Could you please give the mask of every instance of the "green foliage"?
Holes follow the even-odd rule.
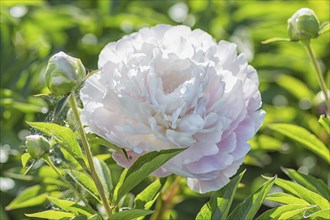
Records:
[[[278,193],[270,194],[266,199],[283,204],[285,204],[269,210],[262,214],[258,219],[267,219],[271,218],[278,219],[286,219],[295,218],[300,219],[305,218],[314,219],[321,218],[328,219],[330,218],[330,214],[329,210],[330,204],[328,197],[329,197],[329,189],[323,181],[315,178],[311,176],[299,173],[294,170],[290,169],[284,169],[284,172],[295,182],[289,181],[279,178],[275,182],[276,186],[277,185],[290,194],[284,193]]]
[[[210,219],[214,220],[218,219],[219,220],[223,220],[227,219],[232,202],[237,189],[240,182],[245,172],[245,171],[240,174],[231,180],[225,187],[214,193],[211,197],[210,201],[203,206],[201,210],[198,214],[196,218],[196,220],[205,220]]]
[[[70,218],[75,216],[71,213],[59,211],[52,210],[49,210],[45,211],[36,213],[26,214],[26,216],[35,218],[50,219],[62,219],[66,217],[68,217]]]
[[[117,184],[118,192],[117,196],[114,199],[117,203],[123,195],[128,192],[140,183],[149,175],[158,168],[165,163],[170,159],[180,153],[186,149],[171,149],[169,150],[162,150],[158,152],[151,152],[144,155],[137,159],[133,165],[128,169],[127,173],[123,174],[125,176],[122,184]]]
[[[37,185],[27,188],[23,191],[7,206],[6,205],[6,210],[11,210],[15,209],[22,208],[39,205],[43,204],[47,199],[47,192],[52,192],[58,188],[54,186],[49,186],[46,188],[41,187],[40,185]]]
[[[135,208],[140,209],[144,208],[143,209],[149,210],[151,207],[155,202],[159,195],[159,193],[164,183],[164,180],[160,179],[158,179],[145,188],[142,192],[137,195],[134,201],[135,203],[134,209]]]
[[[328,148],[314,135],[309,132],[305,129],[301,127],[295,125],[287,124],[273,124],[269,126],[271,129],[276,131],[295,140],[300,143],[305,147],[315,153],[323,159],[329,164],[330,164],[330,152]]]
[[[122,220],[133,219],[144,216],[149,215],[153,213],[153,211],[148,210],[134,209],[133,210],[129,210],[123,211],[113,214],[110,218],[110,220]]]
[[[83,156],[82,151],[78,143],[72,130],[66,127],[55,124],[50,123],[36,122],[28,122],[29,125],[34,128],[37,129],[42,132],[51,137],[53,137],[60,143],[62,147],[72,155],[79,163],[82,167],[86,167],[85,165]]]
[[[172,19],[169,12],[179,1],[135,1],[85,1],[81,0],[53,1],[40,0],[28,1],[15,1],[3,0],[1,6],[0,57],[1,61],[0,100],[1,129],[0,136],[0,177],[15,182],[8,189],[1,187],[0,192],[1,202],[0,219],[27,219],[24,213],[35,213],[33,218],[45,218],[54,215],[65,218],[102,220],[101,216],[92,212],[87,205],[76,205],[80,200],[51,168],[39,161],[32,161],[23,147],[25,136],[38,130],[53,140],[53,147],[49,157],[68,180],[94,208],[100,203],[99,195],[89,173],[75,133],[64,124],[67,107],[65,97],[59,102],[50,96],[34,96],[38,94],[49,94],[44,81],[46,63],[53,54],[62,51],[81,59],[87,69],[97,70],[98,53],[106,44],[143,27],[162,23],[173,24],[184,24],[207,31],[218,41],[223,39],[237,43],[239,52],[250,52],[250,62],[258,71],[263,102],[262,108],[267,112],[264,124],[260,131],[250,143],[252,147],[242,167],[247,170],[243,180],[246,187],[232,190],[230,197],[233,202],[230,212],[245,199],[251,198],[240,206],[242,210],[254,201],[254,206],[244,209],[250,214],[235,212],[250,217],[255,213],[266,191],[253,197],[251,193],[260,187],[260,175],[281,175],[280,167],[293,167],[283,170],[291,180],[279,179],[275,182],[286,191],[268,194],[266,199],[280,206],[270,208],[266,202],[255,216],[264,219],[303,219],[329,219],[329,194],[326,182],[328,177],[329,151],[326,147],[330,140],[329,117],[324,116],[324,104],[317,94],[320,90],[314,72],[300,43],[281,42],[264,45],[260,42],[275,36],[287,38],[287,19],[299,8],[308,7],[314,10],[321,23],[320,37],[311,41],[323,70],[328,83],[330,79],[329,68],[329,5],[327,1],[203,1],[180,1],[189,11],[184,22],[177,22]],[[120,148],[95,135],[89,135],[93,153],[98,159],[98,174],[109,197],[120,201],[113,211],[120,218],[129,218],[135,215],[141,220],[147,209],[158,211],[158,205],[171,182],[171,176],[164,185],[164,179],[153,182],[144,175],[138,176],[138,169],[133,172],[123,171],[111,157],[102,157],[114,151],[123,152]],[[194,219],[201,207],[205,216],[227,203],[226,212],[231,203],[221,195],[231,192],[218,191],[214,194],[198,195],[188,190],[183,180],[179,185],[179,192],[169,203],[171,210],[163,211],[169,219]],[[50,204],[58,209],[38,213]],[[237,175],[225,188],[235,185],[233,181],[240,182]],[[211,195],[210,206],[203,206]],[[32,122],[34,128],[29,128],[25,121]],[[139,183],[134,182],[137,175]],[[122,195],[118,197],[119,188]],[[28,174],[22,174],[29,169]],[[269,126],[274,129],[265,129]]]
[[[263,202],[274,183],[276,179],[276,177],[270,179],[261,186],[255,192],[251,194],[243,201],[239,204],[230,212],[232,203],[237,189],[240,182],[245,171],[240,174],[231,180],[225,187],[214,193],[211,197],[210,201],[204,205],[198,214],[195,220],[200,220],[213,219],[211,220],[220,219],[253,219]]]
[[[253,219],[263,202],[274,183],[277,177],[273,177],[266,182],[260,187],[259,187],[257,191],[250,195],[233,210],[228,217],[228,219]]]

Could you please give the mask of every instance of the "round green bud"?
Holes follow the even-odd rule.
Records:
[[[32,158],[37,159],[41,158],[44,154],[48,153],[50,149],[50,145],[47,139],[42,136],[38,135],[30,135],[26,137],[26,142],[25,142],[27,149],[28,152]]]
[[[82,63],[79,59],[69,56],[63,52],[59,52],[51,57],[47,65],[45,78],[47,87],[48,87],[52,94],[57,95],[65,95],[79,88],[84,80],[86,75],[85,69]]]
[[[312,10],[308,8],[303,8],[299,10],[288,20],[288,33],[292,41],[307,40],[309,39],[318,37],[320,28],[320,25],[318,20],[313,10]]]

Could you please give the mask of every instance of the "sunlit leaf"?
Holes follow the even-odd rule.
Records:
[[[294,204],[290,205],[286,205],[271,209],[265,212],[257,218],[257,220],[274,219],[301,219],[303,215],[306,210],[314,207],[315,206],[307,205],[297,204]]]
[[[31,157],[29,153],[24,153],[23,155],[22,153],[21,160],[21,162],[24,169],[26,165],[29,161]]]
[[[53,137],[54,136],[56,140],[62,143],[63,148],[65,148],[79,163],[81,165],[86,168],[84,161],[82,151],[78,143],[72,130],[66,127],[61,126],[56,124],[39,122],[27,122],[30,126],[36,129],[37,129],[51,137]]]
[[[68,172],[67,173],[76,183],[93,197],[97,200],[99,200],[97,196],[98,195],[99,195],[96,187],[91,177],[82,172],[74,170],[72,170]]]
[[[26,214],[24,214],[28,217],[40,218],[47,219],[60,219],[64,218],[69,217],[69,218],[74,217],[74,214],[66,212],[52,210],[48,210],[46,211],[36,213]]]
[[[47,199],[47,193],[45,192],[50,192],[56,190],[57,187],[53,186],[41,187],[43,186],[37,185],[35,186],[29,187],[27,188],[23,191],[7,206],[6,205],[6,210],[11,210],[21,208],[29,207],[43,204]]]
[[[145,188],[142,192],[137,195],[135,199],[135,208],[140,209],[146,209],[146,210],[150,209],[158,197],[159,195],[159,193],[165,181],[164,179],[158,179]]]
[[[110,220],[125,220],[132,219],[148,215],[152,214],[154,211],[149,210],[137,209],[133,209],[131,210],[127,210],[112,214],[110,218]]]
[[[278,85],[282,87],[288,91],[293,95],[299,100],[304,99],[312,100],[314,96],[314,93],[309,89],[305,83],[301,81],[294,77],[290,76],[286,74],[281,74],[277,79],[276,81]]]
[[[330,208],[326,209],[325,209],[318,211],[306,216],[304,216],[304,218],[313,219],[311,220],[318,219],[330,219]]]
[[[107,197],[110,197],[110,191],[111,193],[113,186],[110,171],[107,165],[102,161],[95,157],[93,158],[96,171],[99,178],[99,180],[100,180],[104,190]]]
[[[289,205],[294,204],[309,205],[309,203],[304,200],[300,198],[298,198],[290,194],[284,193],[282,193],[278,192],[280,193],[275,193],[269,194],[266,198],[266,199],[271,201],[276,202],[283,204]]]
[[[168,150],[164,150],[157,152],[151,152],[144,155],[135,161],[135,162],[128,170],[124,181],[118,191],[118,196],[117,201],[126,193],[128,192],[136,186],[141,182],[149,175],[154,171],[165,163],[170,159],[180,153],[186,149],[172,149]]]
[[[326,132],[330,135],[330,118],[325,116],[326,115],[321,115],[319,119],[319,123],[325,128]]]
[[[289,137],[303,145],[305,148],[310,150],[315,153],[323,159],[329,164],[330,164],[330,152],[328,148],[314,135],[310,133],[310,132],[303,128],[295,125],[289,124],[273,124],[268,126],[270,127],[270,128],[288,137]]]
[[[229,216],[228,219],[253,219],[263,202],[266,196],[273,185],[276,179],[276,177],[274,177],[270,179],[260,187],[257,191],[250,195],[232,211]]]
[[[210,201],[205,204],[197,215],[196,220],[225,220],[227,219],[232,202],[238,186],[245,172],[244,170],[243,172],[234,178],[224,187],[218,191],[212,194]]]
[[[82,214],[86,216],[91,216],[94,211],[87,208],[78,204],[77,203],[72,201],[59,199],[52,197],[48,196],[47,199],[54,204],[60,208],[64,211],[73,212]]]
[[[330,190],[328,187],[322,180],[314,178],[314,177],[300,173],[292,169],[283,169],[285,168],[281,169],[293,180],[299,184],[316,193],[321,195],[327,199],[328,200],[330,200]]]
[[[318,205],[321,209],[325,209],[329,208],[329,203],[325,198],[318,194],[313,192],[302,186],[297,183],[296,183],[279,178],[277,178],[275,182],[275,184],[279,186],[285,190],[286,191],[300,198],[305,200],[307,202],[312,205]],[[269,176],[264,178],[269,179]]]

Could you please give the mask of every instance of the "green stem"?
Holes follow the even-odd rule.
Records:
[[[330,101],[329,99],[327,86],[323,77],[321,69],[316,57],[316,56],[312,48],[309,40],[303,41],[303,42],[307,50],[309,57],[311,60],[313,65],[316,72],[317,77],[319,85],[321,89],[324,94],[327,110],[328,114],[330,114]]]
[[[62,174],[53,163],[50,159],[48,155],[47,155],[43,157],[43,158],[48,165],[55,171],[64,183],[66,183],[69,188],[86,204],[86,206],[92,210],[93,210],[93,211],[95,215],[95,211],[94,210],[89,204],[84,198],[76,189],[72,184],[68,182]]]
[[[89,144],[87,140],[86,134],[83,128],[82,122],[81,122],[78,110],[77,102],[74,93],[71,93],[69,97],[69,102],[73,112],[75,120],[77,123],[78,129],[81,139],[85,154],[86,154],[88,163],[89,165],[91,175],[94,182],[98,191],[103,204],[108,218],[112,215],[112,211],[106,196],[102,185],[100,180],[96,172],[95,166],[94,164],[92,155]]]

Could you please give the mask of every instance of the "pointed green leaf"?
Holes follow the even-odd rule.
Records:
[[[257,191],[250,195],[241,203],[237,206],[229,216],[228,219],[253,219],[263,202],[266,196],[273,185],[276,179],[276,175],[263,184]]]
[[[326,115],[321,115],[319,119],[319,123],[325,128],[326,132],[330,135],[330,117],[324,116]]]
[[[294,204],[292,205],[286,205],[274,208],[269,210],[265,212],[257,218],[257,220],[274,219],[302,219],[304,212],[309,209],[314,207],[315,206],[298,204]]]
[[[94,215],[89,217],[88,220],[103,220],[103,219],[100,215],[96,214]]]
[[[324,209],[313,213],[307,216],[304,216],[304,218],[308,218],[312,220],[317,219],[330,219],[330,208],[326,209]]]
[[[149,210],[159,196],[159,193],[165,181],[164,179],[158,179],[152,183],[147,187],[140,193],[136,196],[135,201],[135,208],[140,209],[144,209]]]
[[[310,133],[310,132],[303,128],[295,125],[289,124],[273,124],[269,126],[271,129],[276,131],[300,143],[307,149],[313,152],[319,156],[323,159],[329,164],[330,164],[330,152],[328,148],[314,135]]]
[[[293,180],[299,184],[314,192],[319,194],[326,198],[328,200],[330,200],[330,190],[326,184],[321,180],[313,177],[312,176],[303,174],[296,171],[292,169],[283,169],[285,168],[281,169]]]
[[[305,83],[301,81],[294,77],[290,76],[286,74],[281,74],[277,79],[277,84],[282,87],[288,91],[293,95],[299,100],[309,98],[307,99],[312,100],[314,96],[314,94],[308,87]]]
[[[97,174],[98,175],[105,192],[105,193],[108,198],[110,197],[110,193],[113,187],[110,171],[107,165],[102,161],[95,157],[93,158],[95,167]]]
[[[122,212],[115,213],[111,215],[110,220],[124,220],[133,219],[144,216],[152,214],[154,211],[149,210],[137,209],[131,209],[133,210],[120,211]]]
[[[76,183],[93,197],[97,200],[99,201],[98,196],[97,198],[98,193],[97,189],[93,181],[90,176],[86,175],[86,174],[79,171],[73,170],[70,171],[66,173],[72,178],[72,180]]]
[[[72,130],[66,127],[55,124],[50,123],[36,122],[27,122],[30,126],[42,132],[51,137],[55,136],[54,137],[55,139],[62,144],[63,148],[69,152],[79,163],[82,167],[86,168],[83,157],[82,151],[78,142],[77,141],[75,136]]]
[[[87,136],[88,140],[91,146],[92,145],[102,145],[111,149],[112,149],[117,152],[121,152],[122,150],[123,149],[116,146],[108,141],[101,137],[96,135],[97,134],[88,133]]]
[[[271,201],[276,202],[283,204],[289,205],[294,204],[309,205],[309,203],[302,199],[296,197],[290,194],[284,193],[282,193],[278,192],[280,193],[275,193],[269,194],[266,198],[266,199]]]
[[[22,153],[21,160],[21,161],[23,168],[25,168],[27,163],[28,163],[31,157],[29,153],[24,153],[23,155]]]
[[[218,191],[213,194],[212,195],[209,202],[208,202],[202,207],[200,211],[197,215],[196,220],[223,220],[227,219],[232,202],[238,186],[245,172],[244,170],[243,172],[234,178],[224,187]]]
[[[325,198],[318,194],[313,192],[302,186],[296,183],[289,181],[283,179],[277,178],[275,182],[275,184],[279,186],[285,190],[285,191],[289,192],[298,197],[305,200],[307,202],[312,205],[318,205],[321,209],[325,209],[329,208],[329,203]],[[268,179],[270,178],[265,178]]]
[[[168,150],[164,150],[157,152],[151,152],[144,155],[139,158],[128,170],[124,181],[121,187],[119,188],[117,201],[126,193],[128,192],[140,183],[149,175],[154,171],[165,163],[173,157],[180,153],[186,149],[172,149]]]
[[[59,211],[52,210],[48,210],[46,211],[36,213],[26,214],[24,214],[28,217],[40,218],[47,219],[51,219],[53,220],[60,219],[68,217],[70,218],[75,216],[71,213]]]
[[[60,208],[64,211],[71,212],[79,213],[84,215],[87,216],[91,216],[93,212],[94,213],[95,213],[94,211],[89,209],[86,207],[80,205],[75,202],[67,200],[63,200],[48,196],[47,199],[54,204]]]
[[[39,205],[44,203],[47,199],[46,197],[48,192],[54,191],[57,188],[54,186],[41,187],[40,185],[36,185],[36,186],[29,187],[27,188],[18,195],[6,208],[6,210],[11,210],[21,208],[29,207]]]

